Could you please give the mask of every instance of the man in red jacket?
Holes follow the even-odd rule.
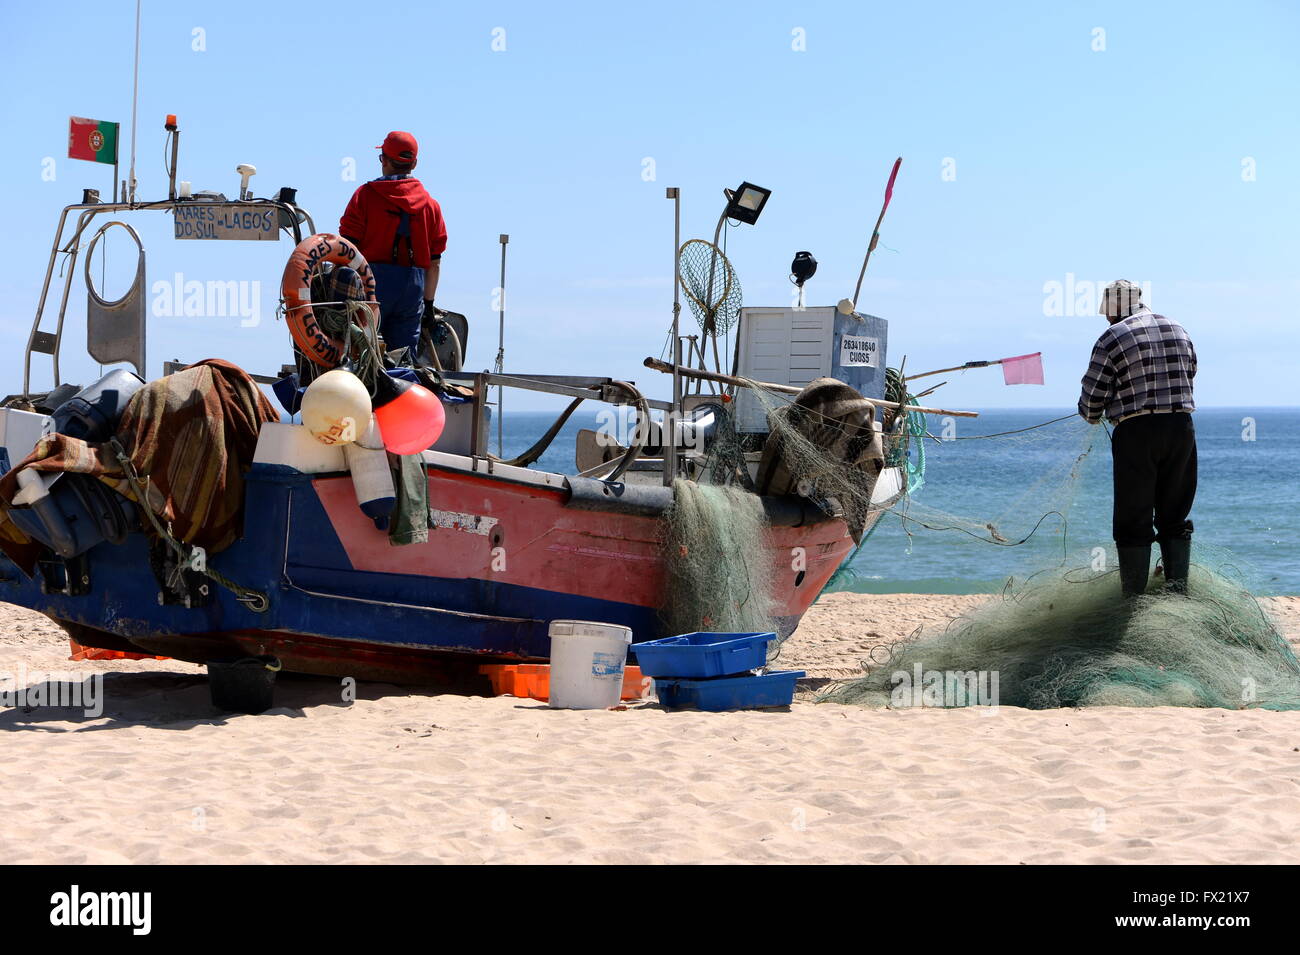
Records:
[[[380,332],[390,351],[405,347],[410,361],[418,351],[422,314],[433,307],[440,271],[440,260],[447,243],[447,232],[439,204],[411,174],[417,163],[418,143],[409,132],[391,131],[379,148],[383,175],[358,187],[340,220],[340,235],[356,244],[374,272],[381,315]]]

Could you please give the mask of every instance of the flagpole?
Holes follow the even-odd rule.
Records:
[[[1015,359],[1039,357],[1043,353],[1039,352],[1028,355],[1008,357],[1003,359],[987,361],[971,361],[958,366],[943,368],[907,376],[904,380],[911,381],[920,378],[948,372],[995,366]]]
[[[129,175],[127,185],[128,199],[132,204],[135,200],[136,186],[135,166],[136,152],[138,92],[138,83],[140,43],[141,0],[136,0],[135,47],[133,79],[132,125],[131,136],[131,155]],[[115,173],[115,191],[116,189],[116,171]]]
[[[898,157],[893,167],[888,182],[883,205],[875,225],[859,276],[852,301],[856,309],[859,300],[860,293],[870,257],[878,243],[879,231],[892,196],[892,192],[902,159]]]
[[[908,376],[904,380],[909,381],[942,373],[963,370],[986,367],[1001,364],[1003,360],[995,361],[978,361],[968,362],[962,365],[949,367]]]

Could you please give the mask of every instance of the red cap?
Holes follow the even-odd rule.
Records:
[[[375,148],[382,150],[383,155],[395,162],[402,163],[411,163],[417,159],[418,145],[414,136],[408,132],[400,131],[393,131],[388,133],[382,145]]]

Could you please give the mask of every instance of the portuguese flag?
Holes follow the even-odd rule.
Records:
[[[70,117],[68,158],[112,164],[117,162],[118,123],[101,121],[76,117]]]

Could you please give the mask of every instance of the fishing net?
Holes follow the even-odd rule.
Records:
[[[943,419],[907,411],[900,422],[884,411],[884,461],[914,475],[903,483],[917,490],[921,441],[940,461],[925,489],[952,510],[941,509],[894,485],[897,493],[876,494],[878,478],[850,466],[834,432],[809,426],[806,410],[795,410],[792,395],[760,387],[752,391],[766,411],[771,434],[739,434],[730,420],[732,401],[710,444],[689,457],[666,525],[671,602],[664,620],[670,632],[772,630],[771,552],[764,549],[765,523],[758,493],[774,492],[752,478],[763,473],[762,456],[779,449],[792,491],[837,517],[868,514],[868,528],[896,519],[908,535],[939,540],[955,565],[978,566],[993,552],[1021,554],[1001,593],[952,623],[873,650],[860,678],[839,684],[823,700],[864,705],[960,705],[981,701],[980,688],[998,704],[1038,708],[1109,705],[1300,709],[1300,662],[1253,595],[1247,573],[1229,553],[1197,543],[1187,596],[1162,593],[1158,567],[1147,596],[1122,599],[1106,509],[1076,504],[1076,496],[1106,500],[1110,477],[1107,431],[1073,418],[1042,422],[1007,432],[945,435]],[[961,513],[963,472],[948,474],[941,459],[959,447],[965,467],[1005,468],[1013,458],[1023,479],[1008,479],[1005,493],[983,505],[986,513]],[[874,551],[862,564],[890,571],[897,554]]]
[[[810,386],[801,401],[813,396],[813,404],[794,404],[795,396],[757,387],[753,390],[766,410],[771,433],[762,437],[736,431],[734,400],[721,403],[711,441],[682,461],[686,478],[674,482],[674,501],[663,523],[668,598],[663,621],[667,634],[697,631],[742,632],[780,630],[773,615],[772,581],[774,553],[767,542],[767,520],[760,495],[796,493],[860,531],[869,511],[872,491],[884,461],[879,437],[870,426],[874,410],[847,386],[827,380],[818,390]]]
[[[661,613],[665,634],[680,634],[701,631],[732,632],[760,632],[775,630],[770,591],[771,567],[765,541],[766,520],[760,498],[740,487],[702,484],[680,478],[673,484],[674,500],[664,520],[664,542],[666,561],[666,598]]]
[[[680,282],[690,308],[706,337],[728,332],[736,323],[743,300],[743,294],[739,279],[726,255],[712,243],[701,239],[692,239],[683,244],[679,254]]]
[[[896,580],[908,575],[901,565],[912,553],[914,544],[933,559],[940,550],[953,578],[987,581],[978,589],[996,590],[1009,575],[1022,577],[1049,567],[1063,567],[1072,554],[1083,548],[1094,554],[1110,540],[1110,507],[1083,506],[1079,501],[1100,499],[1110,494],[1109,438],[1106,430],[1070,415],[1044,422],[1029,411],[1024,428],[983,434],[979,422],[908,411],[902,424],[886,431],[887,464],[905,470],[906,492],[873,508],[875,518],[867,531],[904,544],[895,566],[858,556],[867,538],[836,573],[826,590],[870,591],[887,566]],[[1000,477],[999,493],[971,496],[968,484],[988,485],[988,473]],[[941,578],[925,578],[908,585],[923,591],[946,584]]]
[[[1122,599],[1115,569],[1074,568],[1036,575],[941,628],[917,632],[899,644],[877,647],[863,664],[865,676],[836,686],[820,699],[846,704],[954,706],[991,703],[1032,708],[1095,706],[1172,706],[1283,709],[1300,709],[1300,665],[1292,649],[1228,562],[1213,568],[1214,554],[1198,548],[1187,595],[1161,593],[1158,577],[1146,596]],[[1115,568],[1113,555],[1102,566]]]
[[[1007,485],[1006,494],[984,513],[962,514],[935,506],[923,495],[906,494],[889,508],[909,534],[933,530],[991,545],[1018,546],[1039,533],[1062,540],[1068,532],[1071,510],[1079,492],[1085,468],[1109,462],[1108,439],[1102,429],[1075,418],[1052,428],[1016,436],[1010,435],[955,437],[952,441],[999,441],[992,453],[1016,457],[1018,473],[1033,473],[1034,479]],[[929,433],[912,438],[913,445],[921,445]],[[959,507],[961,500],[950,502]],[[903,442],[896,438],[896,447]]]
[[[759,401],[769,403],[767,419],[770,430],[757,469],[756,488],[760,494],[796,494],[813,502],[827,515],[842,518],[855,542],[861,541],[869,516],[874,489],[886,462],[880,433],[875,428],[876,408],[846,384],[826,377],[813,382],[791,402],[772,407],[770,394],[759,394]]]
[[[871,452],[853,439],[854,429],[814,408],[798,406],[795,395],[750,382],[744,393],[758,403],[770,430],[765,435],[738,432],[735,419],[738,401],[721,400],[712,440],[689,454],[682,471],[696,483],[746,489],[761,494],[792,494],[845,521],[857,545],[833,576],[827,590],[856,590],[864,573],[886,578],[906,556],[895,551],[860,554],[875,528],[896,521],[908,548],[915,537],[940,542],[957,573],[974,576],[1014,550],[1020,578],[1046,567],[1063,567],[1072,552],[1082,545],[1094,551],[1108,540],[1108,517],[1073,508],[1087,472],[1093,482],[1108,474],[1105,431],[1074,418],[1000,434],[971,434],[969,425],[947,433],[953,420],[908,410],[901,417],[891,408],[872,411],[883,427],[883,446]],[[1006,482],[1006,493],[982,504],[982,513],[962,499],[962,469],[942,466],[958,445],[968,466],[998,470],[1014,459],[1021,475]],[[716,602],[736,602],[739,593],[728,591],[724,574],[721,589],[713,591]],[[941,464],[924,494],[918,495],[926,479],[927,456]],[[741,593],[755,592],[761,583],[748,577],[734,583]],[[711,525],[735,536],[724,513],[717,513]],[[709,502],[719,511],[744,498],[724,497]],[[901,378],[894,372],[895,390],[886,397],[895,400],[901,395]],[[865,467],[867,460],[882,453],[876,467]],[[709,588],[700,588],[699,600],[709,601]],[[988,584],[991,589],[1007,578],[1003,574]],[[698,618],[710,612],[703,605],[693,614]],[[775,470],[781,480],[769,480]]]

